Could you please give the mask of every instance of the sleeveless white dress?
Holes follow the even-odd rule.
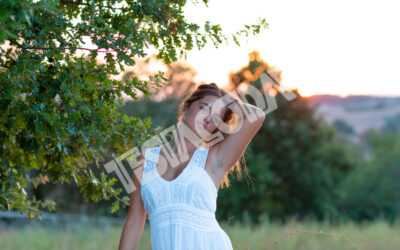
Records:
[[[144,203],[144,207],[149,217],[151,237],[151,245],[153,250],[229,250],[233,249],[231,242],[228,236],[218,223],[215,216],[217,195],[218,191],[209,174],[205,171],[204,167],[208,154],[209,148],[198,147],[187,165],[177,178],[171,181],[168,181],[161,177],[156,168],[160,151],[162,146],[158,146],[145,149],[144,169],[141,184],[141,195]]]

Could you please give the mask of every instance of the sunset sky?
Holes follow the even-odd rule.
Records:
[[[341,0],[331,1],[288,1],[284,0],[274,1],[265,0],[261,1],[211,0],[208,8],[202,3],[197,4],[195,8],[190,0],[185,9],[187,20],[201,24],[208,20],[213,24],[220,24],[225,34],[230,34],[242,28],[244,24],[254,24],[258,17],[265,17],[269,25],[269,29],[263,31],[256,37],[250,37],[248,43],[244,37],[240,40],[242,46],[238,47],[232,42],[227,46],[222,46],[217,49],[211,44],[200,51],[196,49],[188,54],[187,62],[195,68],[198,73],[197,79],[224,85],[228,82],[228,72],[237,70],[248,63],[248,53],[254,50],[258,50],[262,59],[272,66],[282,71],[282,85],[289,87],[297,87],[303,96],[308,96],[314,94],[337,94],[343,96],[350,94],[368,94],[392,96],[400,94],[400,37],[399,33],[400,17],[398,13],[400,5],[397,1],[360,1],[356,0],[348,1]]]

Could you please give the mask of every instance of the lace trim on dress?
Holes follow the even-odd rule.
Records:
[[[167,226],[173,224],[181,224],[189,226],[193,228],[202,230],[207,231],[213,231],[219,229],[219,225],[215,217],[215,213],[202,210],[196,207],[182,203],[180,204],[175,204],[163,207],[158,209],[149,215],[149,219],[151,224],[151,227],[159,229],[160,227]]]

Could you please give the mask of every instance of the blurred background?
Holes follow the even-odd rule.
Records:
[[[231,187],[220,189],[217,202],[217,218],[231,239],[235,249],[373,249],[400,249],[400,213],[400,94],[398,70],[399,65],[399,37],[393,33],[395,23],[394,3],[389,1],[377,2],[352,2],[336,1],[331,3],[312,1],[302,2],[244,1],[213,1],[206,9],[188,3],[186,7],[188,18],[198,22],[209,20],[221,23],[228,32],[241,15],[241,22],[254,21],[253,16],[266,16],[272,30],[240,47],[232,45],[190,52],[187,59],[166,64],[155,56],[153,48],[148,48],[149,57],[137,60],[135,66],[127,68],[116,77],[124,83],[136,77],[146,78],[162,70],[169,84],[152,87],[150,97],[139,93],[137,101],[124,94],[124,101],[118,110],[131,117],[150,118],[152,129],[164,129],[177,123],[178,104],[201,84],[214,82],[227,91],[237,90],[245,95],[249,85],[266,92],[277,101],[277,109],[267,115],[261,128],[246,150],[246,162],[250,176],[229,175]],[[54,200],[57,204],[57,211],[44,213],[41,220],[30,221],[24,213],[0,211],[0,249],[117,249],[128,207],[118,207],[111,213],[114,204],[111,200],[88,201],[82,196],[80,188],[72,183],[51,183],[41,176],[41,184],[36,186],[29,182],[25,191],[37,199]],[[151,249],[149,226],[147,220],[139,249]],[[295,93],[296,98],[288,101],[276,87]],[[97,168],[94,163],[87,166],[99,177],[105,169]],[[38,171],[32,169],[26,172],[32,177],[39,176]],[[268,75],[268,81],[263,84],[259,78],[264,73]],[[100,166],[109,161],[113,152],[109,152]],[[117,180],[116,187],[123,188],[122,184]]]

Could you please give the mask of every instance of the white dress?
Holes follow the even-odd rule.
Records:
[[[144,203],[144,207],[149,217],[151,236],[151,245],[153,250],[229,250],[233,249],[231,242],[228,236],[218,223],[215,216],[217,195],[218,191],[214,183],[209,175],[204,168],[209,149],[202,147],[198,147],[187,165],[177,178],[171,181],[168,181],[161,177],[156,168],[161,146],[146,148],[145,152],[144,169],[141,184],[141,195]]]

